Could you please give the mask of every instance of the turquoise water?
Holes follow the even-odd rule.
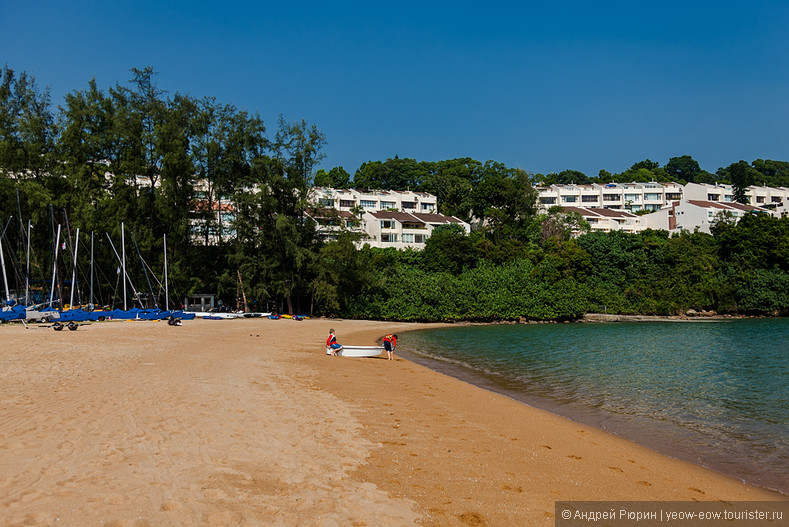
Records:
[[[688,460],[765,487],[789,493],[789,318],[679,322],[467,326],[412,332],[402,335],[400,347],[410,358],[438,370],[537,406],[621,435],[672,456]]]

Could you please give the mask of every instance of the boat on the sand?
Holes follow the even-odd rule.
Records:
[[[343,345],[342,349],[338,350],[336,355],[344,357],[374,357],[380,355],[384,350],[384,346],[351,346]],[[332,355],[332,349],[326,346],[326,355]]]

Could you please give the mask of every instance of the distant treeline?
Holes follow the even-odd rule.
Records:
[[[619,175],[602,171],[594,179],[575,171],[537,175],[493,161],[481,162],[468,158],[431,162],[396,158],[365,163],[352,176],[341,167],[317,171],[326,137],[312,124],[280,118],[270,135],[260,117],[208,98],[166,93],[157,87],[152,69],[133,70],[130,83],[101,90],[94,81],[65,97],[64,104],[54,111],[47,90],[40,90],[31,76],[4,67],[0,87],[0,209],[4,251],[11,288],[21,289],[26,279],[27,221],[31,222],[30,248],[32,284],[40,291],[48,290],[57,224],[62,226],[58,284],[67,298],[77,226],[81,236],[78,260],[78,302],[87,303],[90,264],[89,233],[94,232],[94,302],[117,306],[120,299],[118,263],[110,238],[119,250],[121,222],[125,227],[130,275],[146,303],[162,302],[163,235],[167,235],[171,296],[180,299],[188,293],[213,293],[233,307],[245,296],[251,309],[395,320],[573,319],[589,311],[641,314],[677,314],[689,309],[768,315],[789,314],[789,220],[749,215],[736,225],[725,219],[715,225],[712,235],[689,233],[672,236],[655,230],[635,235],[588,233],[573,239],[571,231],[590,231],[581,217],[556,209],[539,214],[535,184],[625,181],[728,182],[740,189],[753,183],[789,187],[789,163],[776,161],[737,162],[712,174],[702,170],[690,156],[672,157],[664,167],[646,159]],[[437,195],[440,211],[480,225],[468,237],[452,225],[436,230],[422,252],[355,248],[353,234],[343,233],[337,241],[322,242],[309,216],[308,190],[312,184],[321,186],[416,190]],[[217,220],[222,210],[233,216],[229,230]]]

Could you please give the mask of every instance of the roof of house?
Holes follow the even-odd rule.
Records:
[[[567,206],[568,207],[562,207],[565,212],[575,212],[583,216],[592,217],[625,218],[635,218],[638,216],[625,210],[597,208],[591,208]]]
[[[692,205],[702,208],[709,209],[732,210],[736,210],[748,212],[749,211],[766,211],[765,209],[749,205],[746,205],[735,202],[729,202],[725,203],[699,200],[688,200],[687,202]]]
[[[435,213],[416,213],[410,213],[416,217],[420,220],[426,223],[436,224],[455,223],[461,223],[461,220],[454,217],[444,215]]]
[[[415,223],[424,223],[424,222],[410,213],[401,212],[395,211],[377,211],[371,213],[375,218],[383,220],[395,220],[400,222]]]

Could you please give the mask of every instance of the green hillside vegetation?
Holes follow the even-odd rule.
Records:
[[[132,70],[131,82],[102,90],[91,80],[85,89],[70,92],[57,110],[32,77],[4,67],[0,84],[0,207],[4,251],[12,287],[23,285],[27,219],[32,222],[31,250],[33,286],[44,290],[51,268],[56,224],[81,229],[79,276],[83,285],[89,281],[89,232],[95,232],[96,291],[100,304],[118,303],[117,261],[107,237],[119,244],[121,223],[125,224],[132,280],[152,298],[162,294],[153,277],[163,270],[163,234],[167,235],[171,292],[178,299],[190,293],[214,293],[231,306],[240,298],[239,274],[252,309],[334,316],[414,321],[571,320],[589,312],[670,315],[693,309],[735,314],[789,315],[789,220],[760,215],[746,216],[737,225],[721,220],[711,234],[649,231],[638,234],[590,233],[581,217],[556,209],[538,214],[536,186],[557,183],[656,181],[732,183],[739,190],[753,184],[789,187],[789,162],[768,160],[738,161],[711,174],[688,155],[668,159],[665,165],[644,159],[618,175],[602,170],[593,178],[573,169],[542,175],[498,163],[464,158],[432,162],[397,157],[364,163],[351,175],[343,166],[317,170],[326,138],[313,124],[280,118],[272,134],[258,116],[219,101],[160,91],[150,68]],[[330,242],[322,242],[307,214],[306,194],[311,185],[425,191],[437,196],[441,214],[482,221],[482,227],[467,236],[454,225],[437,229],[422,252],[356,248],[349,232]],[[212,244],[222,228],[212,212],[230,204],[236,209],[230,237]],[[68,255],[59,268],[64,277],[72,265]],[[573,229],[588,233],[573,239]]]

